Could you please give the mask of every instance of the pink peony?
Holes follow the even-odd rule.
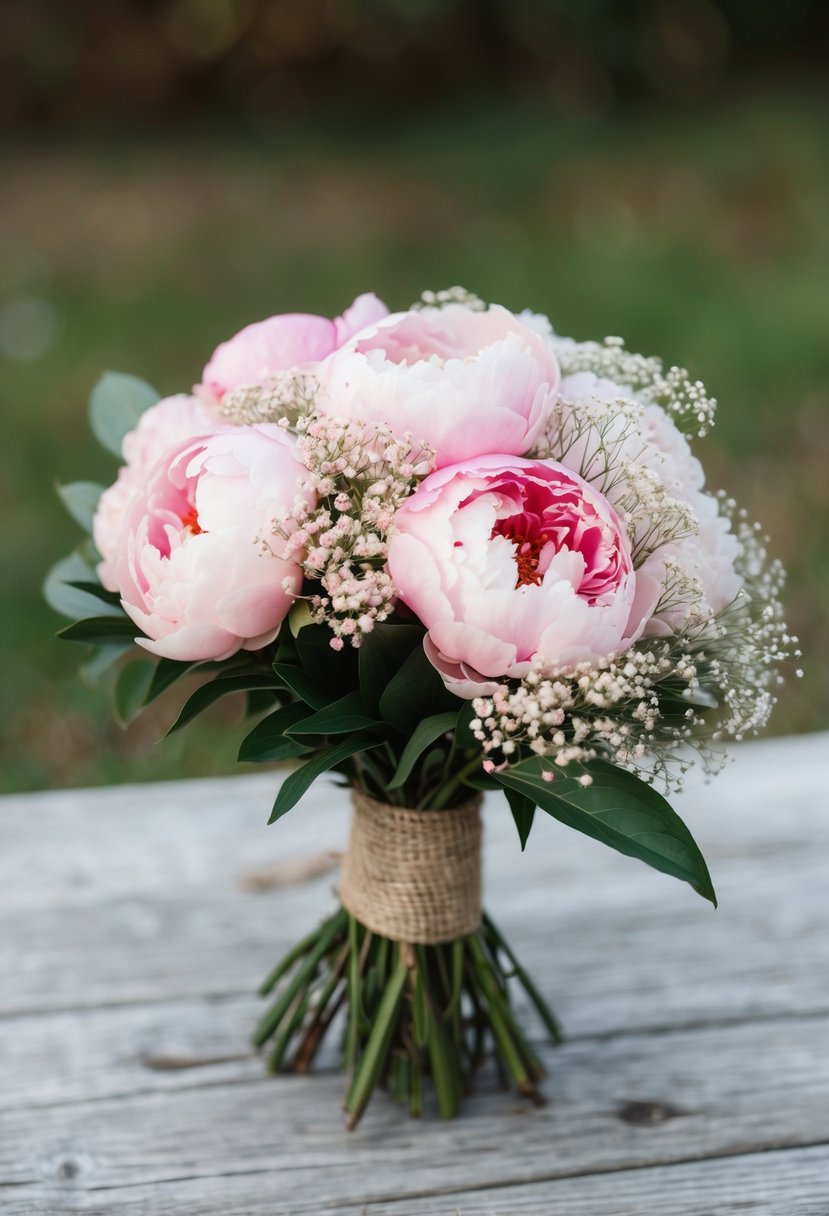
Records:
[[[661,544],[642,566],[638,573],[665,582],[667,561],[677,566],[700,586],[702,602],[683,597],[668,596],[670,606],[649,621],[644,632],[649,635],[666,636],[682,629],[692,608],[716,615],[734,599],[743,583],[735,568],[740,552],[740,544],[714,496],[704,491],[704,473],[688,442],[666,411],[654,403],[645,403],[641,422],[619,446],[615,459],[620,464],[624,459],[645,467],[657,475],[669,494],[689,507],[700,524],[698,533]],[[573,406],[574,415],[596,403],[610,407],[616,401],[636,399],[635,391],[589,372],[578,372],[562,379],[561,396]],[[570,448],[561,461],[570,468],[589,467],[603,468],[601,460],[592,460],[589,444],[598,442],[595,433]],[[624,434],[625,424],[620,415],[603,434],[608,444]],[[612,501],[626,493],[626,480],[620,477],[608,494]]]
[[[480,312],[458,304],[438,309],[430,308],[392,315],[357,334],[329,359],[320,371],[323,394],[320,407],[334,415],[367,423],[385,422],[398,437],[407,433],[435,448],[437,467],[491,452],[521,455],[529,450],[542,430],[560,378],[557,360],[544,336],[499,305]]]
[[[295,503],[305,471],[296,456],[295,443],[279,426],[266,424],[245,428],[227,427],[174,446],[153,467],[128,509],[116,571],[124,609],[148,637],[137,639],[147,650],[167,658],[189,661],[227,658],[241,648],[255,650],[273,640],[303,580],[299,566],[283,557],[284,545],[271,534],[274,516]]]
[[[126,463],[119,470],[116,482],[105,490],[99,500],[93,522],[93,539],[102,559],[97,570],[102,585],[109,591],[117,590],[115,560],[120,548],[121,534],[127,510],[133,497],[143,486],[149,469],[160,455],[173,444],[201,433],[214,430],[221,421],[216,410],[197,398],[181,394],[163,399],[145,411],[134,430],[128,433],[122,441],[122,452]]]
[[[426,650],[450,690],[467,699],[493,689],[493,680],[523,676],[536,665],[545,676],[565,672],[585,661],[593,664],[628,647],[640,635],[660,593],[656,579],[635,574],[625,529],[608,501],[581,478],[558,463],[489,455],[444,468],[428,477],[396,514],[397,530],[389,542],[389,570],[403,600],[427,627]]]
[[[259,384],[276,373],[314,366],[333,352],[362,328],[376,323],[388,314],[387,306],[370,292],[358,297],[342,316],[334,320],[311,314],[282,314],[248,325],[233,337],[216,348],[203,372],[203,383],[220,399],[227,391],[245,384]]]

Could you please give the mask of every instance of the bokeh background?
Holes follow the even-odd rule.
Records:
[[[621,334],[632,347],[690,367],[721,399],[718,427],[700,448],[712,486],[727,486],[764,524],[790,571],[789,611],[805,652],[806,679],[787,683],[772,729],[790,733],[829,726],[829,130],[826,4],[804,0],[641,0],[72,0],[3,0],[0,17],[0,353],[3,546],[0,731],[3,788],[23,789],[233,771],[240,708],[206,714],[197,728],[154,746],[175,709],[169,702],[125,732],[112,720],[105,692],[76,678],[80,649],[52,639],[60,621],[39,597],[44,573],[79,537],[54,496],[54,481],[112,480],[115,467],[86,430],[86,398],[104,368],[136,372],[165,393],[189,388],[215,344],[248,322],[285,309],[337,314],[360,291],[373,289],[395,306],[407,306],[425,289],[461,283],[485,298],[549,313],[559,330],[581,338]]]

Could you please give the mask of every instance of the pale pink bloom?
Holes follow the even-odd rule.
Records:
[[[261,383],[278,372],[312,369],[365,326],[376,323],[388,314],[388,307],[371,292],[358,297],[342,316],[333,320],[313,314],[279,314],[247,326],[230,339],[217,347],[203,371],[202,383],[219,399],[229,390],[245,385]]]
[[[117,590],[114,562],[120,546],[120,539],[126,513],[133,496],[142,488],[150,467],[166,449],[179,441],[216,428],[222,422],[218,413],[208,402],[182,394],[163,399],[145,411],[134,430],[125,435],[122,444],[122,452],[126,463],[119,469],[116,481],[101,494],[93,521],[93,540],[102,560],[97,569],[98,576],[103,586],[110,591]]]
[[[628,461],[645,466],[658,475],[670,494],[682,498],[704,486],[704,474],[700,462],[693,454],[687,440],[667,413],[658,404],[642,404],[642,416],[640,424],[632,428],[621,409],[615,419],[604,419],[601,439],[607,447],[613,447],[615,465]],[[596,404],[613,409],[614,403],[638,401],[633,389],[583,370],[562,378],[559,396],[571,405],[574,419]],[[573,470],[590,467],[601,471],[604,461],[592,459],[600,437],[596,430],[589,431],[559,459]]]
[[[294,440],[276,425],[263,424],[250,427],[226,427],[174,446],[152,468],[140,492],[132,498],[122,535],[116,573],[124,609],[147,637],[136,640],[155,655],[185,661],[225,659],[241,648],[255,650],[272,641],[303,582],[298,564],[284,556],[285,542],[272,535],[274,518],[293,506],[300,489],[305,472],[296,455]]]
[[[714,496],[704,491],[704,473],[688,442],[671,417],[657,404],[645,403],[641,424],[632,429],[614,454],[617,465],[625,461],[646,467],[658,476],[670,496],[688,505],[699,522],[699,533],[665,542],[643,563],[640,572],[663,582],[666,577],[666,562],[673,563],[698,584],[704,598],[693,605],[703,613],[718,613],[734,599],[743,583],[734,566],[740,554],[740,544]],[[589,372],[578,372],[562,379],[561,396],[572,405],[574,414],[596,402],[608,405],[621,400],[636,400],[635,390]],[[648,622],[645,632],[651,635],[668,635],[681,629],[692,606],[690,598],[673,600],[670,607]],[[561,457],[563,463],[572,468],[585,467],[591,463],[590,443],[597,444],[597,433],[589,431],[586,437]],[[611,443],[623,435],[626,425],[621,414],[605,433],[605,442]],[[626,480],[620,477],[608,495],[612,502],[626,494]],[[600,470],[603,462],[598,459],[593,466]]]
[[[486,455],[442,469],[427,478],[396,514],[397,530],[389,541],[388,565],[401,599],[427,627],[426,652],[450,689],[465,699],[493,691],[502,678],[521,677],[536,666],[545,676],[568,672],[582,662],[596,663],[627,648],[641,633],[659,595],[659,585],[652,577],[635,573],[624,527],[608,501],[574,473],[554,461],[533,461],[502,455]]]
[[[560,377],[557,360],[544,336],[500,305],[480,312],[460,304],[394,314],[359,332],[320,368],[321,393],[320,408],[336,416],[369,424],[384,423],[401,439],[405,434],[434,448],[438,467],[490,452],[522,455],[530,449],[544,426]]]

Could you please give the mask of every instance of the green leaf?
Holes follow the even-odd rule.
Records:
[[[592,761],[584,765],[569,765],[566,771],[557,770],[553,782],[544,781],[542,774],[550,765],[541,757],[534,756],[493,775],[503,786],[524,795],[553,817],[624,854],[640,859],[656,869],[687,882],[701,895],[716,905],[716,898],[706,863],[689,830],[661,795],[634,775],[603,761]],[[592,777],[592,784],[585,786],[579,783],[578,776],[584,774]]]
[[[330,704],[337,693],[332,693],[311,677],[301,668],[291,663],[275,662],[272,668],[279,680],[298,697],[314,709],[320,709]]]
[[[114,692],[116,712],[121,723],[126,726],[145,708],[147,691],[152,681],[156,666],[155,660],[149,659],[136,659],[126,664],[118,674]]]
[[[420,625],[381,623],[363,638],[358,652],[359,684],[365,705],[371,714],[378,711],[381,695],[408,655],[421,645],[425,630]]]
[[[358,651],[346,644],[339,652],[330,647],[333,635],[327,625],[311,624],[301,629],[294,639],[296,659],[286,659],[279,654],[279,661],[295,662],[316,682],[331,693],[329,701],[340,697],[346,691],[357,687]]]
[[[80,590],[77,584],[89,583],[95,585],[95,576],[93,567],[79,552],[73,552],[53,566],[47,575],[43,587],[43,594],[49,605],[57,612],[73,621],[104,612],[115,617],[123,617],[123,611],[120,607],[103,609],[97,598],[86,591]]]
[[[146,693],[144,705],[148,705],[160,696],[179,679],[199,668],[200,664],[196,662],[183,662],[166,658],[162,658],[157,664]]]
[[[297,702],[282,707],[269,715],[256,725],[243,741],[238,754],[239,761],[263,762],[272,762],[296,757],[303,754],[307,749],[307,745],[290,738],[284,733],[288,728],[295,725],[310,714],[305,703]]]
[[[94,434],[103,447],[120,458],[122,454],[122,441],[125,434],[134,429],[143,413],[159,400],[159,394],[146,382],[132,375],[107,371],[100,379],[92,391],[89,404],[90,425]]]
[[[336,701],[324,707],[298,723],[289,730],[293,736],[341,734],[378,726],[378,722],[367,714],[359,691],[353,691]]]
[[[407,733],[414,730],[421,719],[448,710],[453,710],[457,713],[457,698],[447,691],[439,674],[429,661],[422,646],[418,645],[407,657],[389,682],[380,699],[379,708],[382,718]]]
[[[199,688],[188,698],[178,716],[166,734],[172,734],[223,697],[232,693],[245,692],[255,689],[274,688],[278,686],[274,677],[267,673],[260,675],[247,673],[243,674],[216,677]]]
[[[105,615],[87,618],[73,623],[58,632],[57,636],[62,639],[92,644],[101,644],[119,640],[132,641],[139,632],[138,628],[132,620],[122,613],[118,615]]]
[[[80,481],[64,485],[56,485],[57,492],[67,512],[87,533],[91,534],[93,518],[97,504],[104,487],[96,483]]]
[[[79,670],[82,678],[88,685],[95,687],[100,683],[111,667],[122,659],[125,654],[131,650],[133,646],[132,639],[126,641],[102,644],[97,645],[88,658],[81,666]]]
[[[124,612],[121,603],[121,595],[117,592],[112,592],[107,590],[97,582],[86,580],[80,580],[78,581],[73,581],[70,585],[80,591],[82,591],[96,599],[100,602],[119,609],[119,614]]]
[[[452,711],[434,715],[422,720],[415,729],[404,750],[394,775],[388,786],[391,790],[399,788],[403,785],[411,773],[416,762],[422,754],[433,742],[452,729],[456,725],[457,715]]]
[[[334,766],[360,752],[377,746],[382,740],[365,732],[360,732],[320,752],[288,776],[280,787],[268,822],[273,823],[293,807],[316,779]]]
[[[460,750],[480,750],[480,743],[473,735],[470,726],[471,721],[477,717],[472,701],[464,701],[457,715],[455,742],[456,748]]]
[[[534,800],[514,789],[505,788],[505,792],[519,836],[522,853],[525,849],[535,815],[536,805]]]

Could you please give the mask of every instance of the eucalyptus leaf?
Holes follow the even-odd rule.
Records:
[[[67,512],[84,531],[91,535],[93,517],[100,497],[103,491],[104,487],[96,483],[80,481],[63,485],[57,485],[57,492]]]
[[[120,458],[122,454],[122,440],[127,433],[135,428],[142,414],[159,400],[158,392],[144,381],[132,375],[109,371],[102,376],[93,389],[89,404],[90,425],[94,434],[103,447]]]
[[[123,610],[119,607],[102,605],[97,596],[79,588],[77,584],[95,584],[94,569],[79,552],[74,552],[55,564],[47,574],[43,587],[43,594],[48,604],[61,615],[73,621],[102,614],[123,617]]]
[[[659,792],[627,771],[598,760],[556,771],[553,781],[545,781],[543,775],[551,766],[541,757],[534,756],[494,774],[499,783],[524,795],[553,817],[624,854],[640,859],[656,869],[687,882],[701,895],[716,905],[716,898],[706,863],[688,828]],[[579,776],[590,777],[591,784],[580,784]]]

